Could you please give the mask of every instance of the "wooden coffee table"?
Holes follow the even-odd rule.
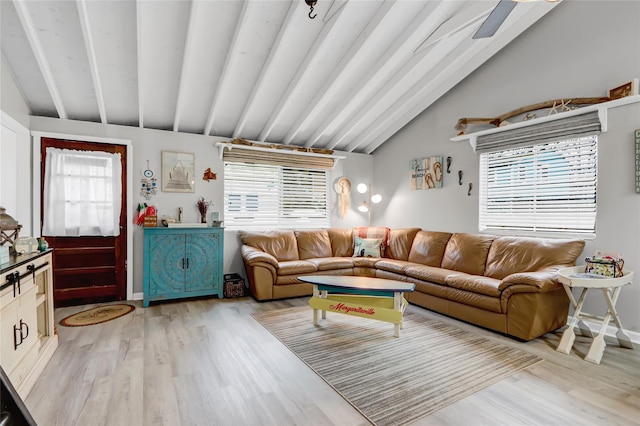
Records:
[[[316,275],[298,277],[300,281],[313,284],[313,297],[308,301],[313,310],[313,324],[318,325],[318,310],[322,311],[322,318],[326,320],[326,312],[329,311],[349,315],[389,322],[394,324],[394,336],[399,337],[403,314],[408,303],[402,295],[406,292],[414,292],[415,284],[400,281],[370,277],[348,276],[330,276]]]

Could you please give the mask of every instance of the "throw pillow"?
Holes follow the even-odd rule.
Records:
[[[380,257],[384,256],[386,249],[388,245],[390,232],[390,228],[386,227],[353,227],[353,239],[354,251],[355,249],[355,240],[357,237],[364,238],[377,238],[382,239],[381,251],[381,255]]]
[[[381,251],[383,239],[373,238],[366,238],[356,237],[353,257],[381,257]]]

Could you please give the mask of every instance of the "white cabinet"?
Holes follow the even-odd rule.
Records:
[[[41,253],[12,257],[9,263],[0,265],[0,364],[20,395],[25,398],[57,347],[58,341],[53,322],[52,277],[52,260],[51,251]]]

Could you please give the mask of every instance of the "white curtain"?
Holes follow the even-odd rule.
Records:
[[[119,153],[114,154],[97,151],[82,151],[52,148],[47,148],[44,185],[43,235],[54,236],[118,236],[120,232],[119,224],[121,205],[121,157]]]

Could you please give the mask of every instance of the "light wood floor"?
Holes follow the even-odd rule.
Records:
[[[145,309],[136,301],[136,311],[119,319],[95,326],[70,328],[57,325],[61,345],[25,401],[39,425],[365,425],[370,423],[251,317],[250,313],[306,304],[307,298],[261,303],[249,298],[233,299],[204,299],[153,304]],[[632,350],[617,347],[614,340],[609,341],[601,365],[596,365],[583,361],[590,339],[579,337],[571,355],[555,352],[561,332],[553,333],[531,342],[524,343],[415,307],[409,307],[495,340],[541,356],[546,360],[418,421],[418,425],[585,425],[640,424],[640,348]],[[56,321],[76,312],[93,306],[56,309]]]

